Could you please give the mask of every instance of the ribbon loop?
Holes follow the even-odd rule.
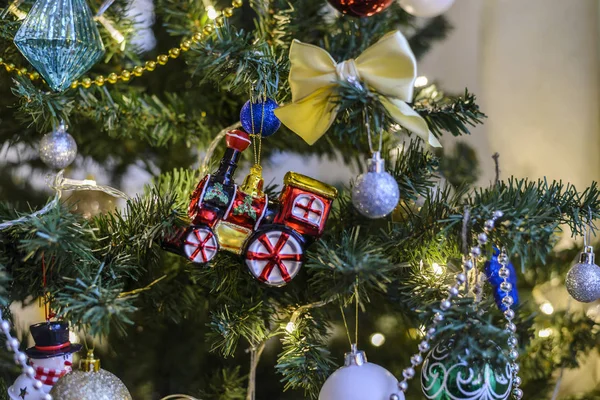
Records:
[[[276,115],[280,121],[310,144],[316,142],[330,127],[334,121],[338,112],[336,104],[337,86],[339,80],[350,82],[358,81],[374,90],[379,94],[382,103],[394,121],[403,127],[415,133],[430,145],[436,147],[442,146],[429,130],[426,121],[406,103],[412,101],[414,82],[416,78],[416,59],[405,37],[397,30],[386,35],[356,58],[337,63],[328,52],[318,47],[295,40],[290,48],[290,67],[289,82],[292,94],[292,103],[275,109]]]

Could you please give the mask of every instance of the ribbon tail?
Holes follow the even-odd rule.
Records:
[[[335,120],[337,112],[335,103],[329,99],[332,95],[332,90],[329,88],[324,88],[314,93],[300,101],[276,108],[274,112],[277,117],[284,125],[302,138],[310,145],[314,144],[329,128]]]
[[[427,143],[433,147],[442,147],[441,143],[438,140],[430,131],[426,122],[414,109],[405,102],[397,99],[389,99],[382,97],[381,102],[394,120],[403,127],[414,133],[421,138]]]

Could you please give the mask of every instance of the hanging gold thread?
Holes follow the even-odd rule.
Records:
[[[359,322],[359,301],[358,280],[358,276],[356,276],[355,285],[354,284],[355,292],[355,340],[354,344],[358,346],[358,342]]]
[[[352,347],[353,344],[352,341],[349,329],[347,322],[342,304],[340,302],[340,309],[342,316],[345,329],[350,346]]]
[[[232,16],[235,9],[242,7],[244,0],[232,0],[231,7],[224,8],[220,14],[215,20],[204,25],[202,32],[198,32],[193,35],[191,39],[185,38],[181,41],[178,47],[171,48],[166,54],[158,55],[155,61],[154,60],[146,61],[143,66],[135,66],[131,70],[123,69],[117,73],[113,72],[106,76],[98,75],[93,79],[86,77],[76,80],[71,85],[72,89],[80,87],[87,89],[93,86],[101,87],[107,84],[115,84],[119,82],[129,82],[132,78],[139,77],[148,72],[152,72],[160,65],[165,65],[172,59],[178,58],[182,52],[187,52],[194,43],[199,43],[213,32],[216,27],[220,27],[224,25],[226,19]],[[0,67],[4,67],[7,72],[16,74],[20,76],[26,76],[33,81],[40,79],[39,73],[35,71],[30,71],[25,67],[20,68],[11,63],[6,62],[0,57]]]

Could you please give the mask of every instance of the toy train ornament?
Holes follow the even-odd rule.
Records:
[[[165,247],[169,250],[184,256],[194,263],[204,264],[212,260],[221,248],[242,256],[251,274],[260,281],[271,286],[283,286],[295,277],[303,264],[305,248],[322,235],[328,218],[333,200],[337,197],[337,189],[312,178],[290,171],[284,177],[284,187],[277,201],[270,199],[263,191],[262,173],[259,165],[253,166],[241,186],[236,185],[233,178],[240,155],[251,143],[249,135],[240,129],[226,133],[227,148],[217,171],[204,177],[199,183],[192,195],[188,213],[192,221],[191,226],[181,230],[165,241]]]

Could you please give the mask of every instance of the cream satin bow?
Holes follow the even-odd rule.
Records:
[[[429,130],[426,121],[405,102],[412,101],[414,82],[416,75],[416,60],[405,37],[397,30],[386,35],[356,58],[337,64],[328,52],[319,47],[294,40],[291,46],[289,56],[291,64],[289,79],[292,96],[292,103],[275,109],[275,114],[286,126],[312,145],[329,129],[336,117],[337,111],[335,99],[337,80],[359,80],[371,87],[382,95],[381,100],[383,105],[397,123],[416,134],[432,146],[441,147],[440,143]]]

